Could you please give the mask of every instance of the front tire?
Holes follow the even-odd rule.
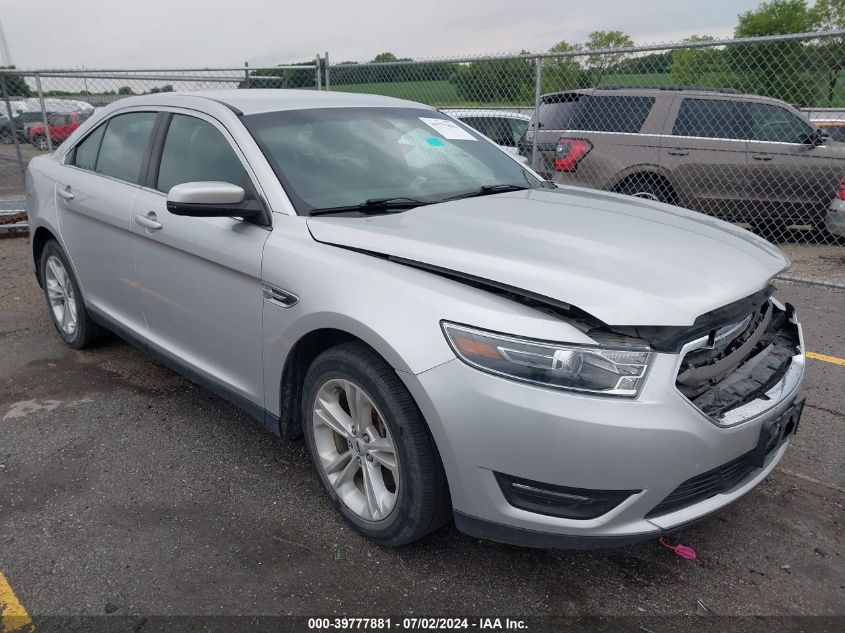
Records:
[[[451,507],[445,473],[438,453],[425,421],[407,389],[390,366],[364,344],[351,342],[331,348],[318,356],[307,371],[303,393],[303,431],[312,463],[333,504],[349,524],[362,534],[383,545],[396,546],[407,544],[438,528],[449,519]]]
[[[46,136],[42,135],[37,135],[33,140],[33,145],[38,149],[42,151],[48,151],[49,147]]]
[[[101,334],[101,329],[90,317],[85,308],[80,289],[66,255],[56,240],[49,240],[43,248],[40,263],[40,271],[43,289],[53,323],[66,345],[76,349],[82,349],[89,346]]]

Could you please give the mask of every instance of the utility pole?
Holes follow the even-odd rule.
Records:
[[[7,40],[3,29],[2,22],[0,22],[0,67],[9,67],[13,66],[13,63]]]

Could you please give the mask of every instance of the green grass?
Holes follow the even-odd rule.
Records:
[[[371,83],[330,85],[332,90],[348,92],[376,94],[416,101],[439,107],[512,106],[531,107],[533,99],[529,96],[527,103],[498,103],[460,100],[454,86],[447,80],[433,81],[375,82]],[[599,85],[629,86],[633,87],[640,86],[648,87],[673,85],[672,75],[668,73],[645,73],[643,74],[607,74],[599,80]],[[687,84],[705,87],[731,87],[732,81],[730,77],[719,73],[708,73]],[[834,95],[833,107],[845,107],[845,71],[838,82]],[[544,77],[543,92],[550,92],[569,88],[573,86],[556,85],[552,73]],[[826,91],[822,85],[819,95],[812,99],[814,107],[827,107]]]
[[[434,105],[450,105],[456,103],[458,100],[454,86],[447,80],[439,81],[413,81],[389,83],[372,83],[331,85],[332,90],[348,92],[376,94],[421,102]]]

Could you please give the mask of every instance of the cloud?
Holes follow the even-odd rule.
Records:
[[[371,60],[378,52],[391,51],[398,55],[423,58],[547,49],[560,40],[584,41],[592,30],[623,30],[639,43],[675,41],[693,33],[730,36],[738,13],[756,6],[757,0],[713,0],[707,3],[654,0],[650,4],[599,0],[587,4],[554,0],[535,0],[523,3],[510,0],[360,0],[355,3],[327,0],[317,4],[289,1],[241,0],[233,4],[214,4],[199,0],[147,0],[138,3],[115,0],[76,0],[73,4],[73,28],[45,30],[45,16],[67,7],[56,0],[43,0],[41,9],[35,12],[27,2],[6,2],[2,18],[14,63],[23,68],[66,67],[239,67],[247,60],[252,66],[303,61],[329,50],[332,60]]]

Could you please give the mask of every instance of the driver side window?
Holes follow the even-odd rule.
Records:
[[[751,122],[751,140],[787,143],[802,143],[813,130],[810,125],[792,113],[781,107],[769,104],[757,103],[749,103],[748,105]]]

